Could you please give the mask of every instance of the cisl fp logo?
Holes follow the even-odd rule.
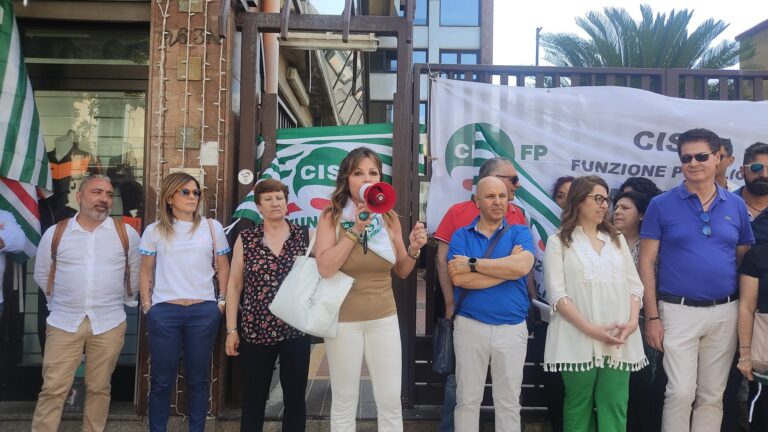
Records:
[[[453,182],[461,183],[462,187],[468,191],[472,191],[480,166],[488,159],[498,156],[506,157],[510,159],[514,158],[514,150],[512,141],[506,133],[497,126],[486,123],[472,123],[462,127],[452,134],[447,143],[444,158],[446,172]]]

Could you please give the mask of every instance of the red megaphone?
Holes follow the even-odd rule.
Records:
[[[359,193],[360,197],[366,204],[373,213],[383,214],[393,209],[396,201],[396,191],[390,184],[383,182],[372,184],[364,184],[360,189]]]

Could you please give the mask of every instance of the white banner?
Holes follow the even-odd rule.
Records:
[[[537,282],[540,278],[540,262],[547,236],[558,228],[560,211],[550,196],[552,184],[560,176],[600,175],[615,189],[628,177],[638,176],[650,178],[664,191],[683,181],[676,145],[677,136],[688,129],[706,128],[732,141],[735,161],[727,173],[728,180],[738,185],[743,184],[739,171],[745,148],[757,141],[768,142],[768,102],[690,100],[663,96],[647,91],[621,87],[579,87],[548,89],[503,86],[437,78],[431,81],[429,142],[433,159],[431,180],[427,204],[427,226],[434,230],[450,205],[469,199],[480,166],[488,158],[502,156],[513,160],[521,178],[517,199],[529,218],[537,247]]]

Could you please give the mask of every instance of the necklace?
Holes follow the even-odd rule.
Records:
[[[744,200],[746,204],[758,214],[760,214],[765,211],[768,207],[764,207],[763,209],[759,209],[753,206],[748,202],[745,200]]]
[[[714,198],[717,194],[717,188],[715,188],[715,190],[711,197],[706,201],[707,202],[702,203],[702,207],[703,207],[710,203]]]

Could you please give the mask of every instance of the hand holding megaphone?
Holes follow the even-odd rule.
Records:
[[[396,194],[395,190],[389,183],[382,182],[371,184],[363,184],[359,191],[359,197],[372,213],[383,214],[393,209],[396,201]],[[367,220],[370,216],[369,212],[364,211],[359,213],[358,217],[362,220]]]

